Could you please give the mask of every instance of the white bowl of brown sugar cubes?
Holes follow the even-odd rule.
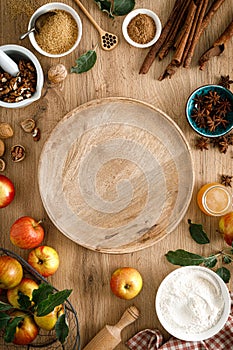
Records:
[[[157,14],[151,10],[142,8],[140,9],[136,9],[130,12],[125,18],[122,25],[122,30],[125,40],[131,45],[138,48],[146,48],[152,46],[159,38],[161,34],[162,26],[159,18]]]
[[[51,12],[54,14],[48,17],[43,23],[43,25],[38,32],[34,31],[29,34],[30,41],[34,48],[41,54],[48,57],[56,58],[65,56],[71,53],[78,45],[82,36],[82,23],[80,18],[76,11],[71,7],[63,3],[53,2],[44,5],[37,9],[29,20],[28,29],[29,30],[34,27],[37,19],[43,14],[47,12]]]

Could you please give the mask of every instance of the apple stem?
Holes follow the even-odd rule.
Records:
[[[42,223],[43,220],[40,220],[36,222],[33,226],[34,228],[38,226]]]
[[[130,285],[128,284],[127,284],[123,287],[126,289],[130,289]]]

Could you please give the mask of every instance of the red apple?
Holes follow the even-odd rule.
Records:
[[[27,216],[24,216],[15,221],[11,227],[10,232],[10,239],[12,243],[13,244],[18,247],[25,249],[31,249],[36,247],[40,245],[44,238],[44,230],[42,226],[40,224],[40,220],[39,222],[32,218]]]
[[[13,201],[15,194],[15,190],[14,185],[11,180],[7,177],[3,175],[0,175],[0,208],[3,208],[7,206]]]
[[[16,332],[14,338],[13,343],[19,345],[26,345],[30,343],[35,339],[38,334],[39,330],[38,326],[35,323],[32,316],[23,312],[18,310],[19,311],[15,311],[10,315],[13,316],[20,316],[25,318],[19,323],[19,324],[16,328]]]
[[[111,289],[114,294],[118,297],[122,299],[126,299],[128,300],[132,299],[136,296],[138,295],[142,288],[143,282],[141,275],[135,268],[127,267],[122,267],[114,271],[111,277],[110,284]]]
[[[36,248],[29,253],[28,259],[28,263],[43,276],[47,277],[54,274],[57,270],[59,266],[59,258],[58,254],[54,248],[47,246],[41,246]]]
[[[30,299],[31,301],[32,297],[32,293],[34,289],[38,289],[39,287],[37,283],[33,280],[29,278],[23,278],[20,283],[15,287],[13,289],[9,289],[7,292],[7,298],[10,304],[16,308],[20,308],[20,306],[18,302],[19,294],[19,292],[23,293],[23,294],[28,296]]]
[[[2,255],[4,256],[0,256],[0,288],[7,289],[13,288],[18,285],[21,281],[23,276],[23,270],[22,266],[16,259],[9,256]]]
[[[61,304],[57,306],[56,306],[52,312],[47,315],[44,316],[40,316],[34,315],[34,320],[39,327],[43,329],[48,331],[53,329],[60,315],[64,314],[64,308],[62,304]]]
[[[219,223],[219,229],[222,234],[225,241],[228,245],[232,246],[233,238],[233,212],[229,212],[220,218]]]

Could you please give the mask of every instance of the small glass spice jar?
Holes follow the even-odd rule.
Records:
[[[197,202],[199,207],[202,211],[204,213],[207,215],[212,216],[220,216],[224,215],[229,212],[232,211],[232,196],[225,186],[219,183],[213,182],[214,183],[209,183],[202,186],[198,192],[197,197]]]

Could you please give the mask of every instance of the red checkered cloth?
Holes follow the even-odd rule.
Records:
[[[139,332],[126,342],[126,344],[130,350],[189,350],[233,350],[233,293],[231,293],[232,304],[231,305],[231,314],[222,330],[214,336],[206,340],[202,341],[198,341],[190,342],[184,341],[171,337],[167,342],[163,344],[163,339],[162,335],[159,330],[155,330],[147,329]]]

